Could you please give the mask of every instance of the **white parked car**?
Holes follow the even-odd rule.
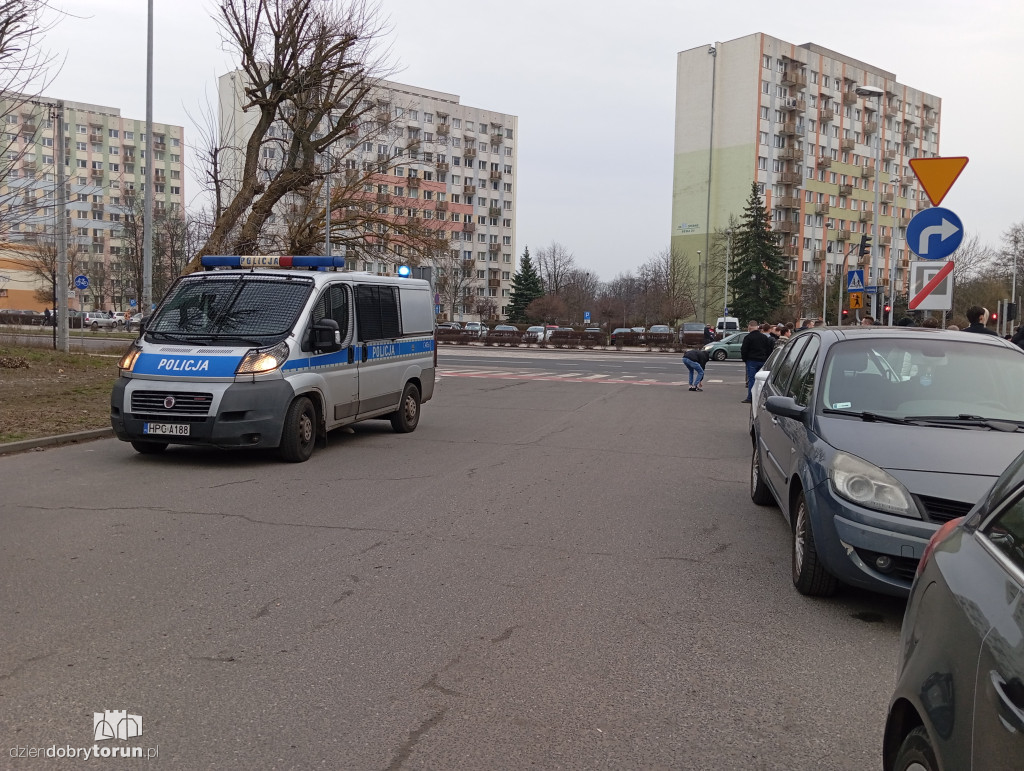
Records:
[[[487,333],[487,326],[481,322],[467,322],[463,328],[467,330],[476,332],[477,336],[484,337]]]
[[[541,325],[528,327],[524,334],[523,341],[527,343],[539,343],[545,337],[545,327]]]

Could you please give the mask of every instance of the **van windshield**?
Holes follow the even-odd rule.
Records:
[[[311,279],[235,273],[184,279],[175,284],[146,328],[146,335],[157,339],[186,340],[193,342],[204,340],[223,342],[256,338],[261,343],[284,337],[291,332],[315,285]]]

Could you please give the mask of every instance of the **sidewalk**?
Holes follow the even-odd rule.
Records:
[[[114,437],[113,428],[107,428],[95,429],[67,434],[38,438],[6,443],[0,443],[0,456],[22,452],[35,449],[68,444],[74,444],[101,438]]]

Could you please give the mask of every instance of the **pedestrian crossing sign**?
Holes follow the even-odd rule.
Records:
[[[848,270],[848,279],[847,292],[860,292],[864,291],[864,281],[863,270]]]

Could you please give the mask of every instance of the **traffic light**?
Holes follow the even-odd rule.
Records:
[[[1016,320],[1017,316],[1017,304],[1012,302],[1005,305],[1005,316],[1007,321],[1012,321]]]
[[[846,320],[849,314],[849,310],[845,309],[842,309],[842,316],[843,320]]]
[[[869,255],[871,246],[871,237],[864,233],[861,238],[859,249],[859,256],[864,257]]]
[[[884,306],[884,313],[887,314],[891,311],[891,304],[887,303]]]
[[[992,312],[989,319],[990,322],[994,322],[998,320],[998,313],[996,312]]]

